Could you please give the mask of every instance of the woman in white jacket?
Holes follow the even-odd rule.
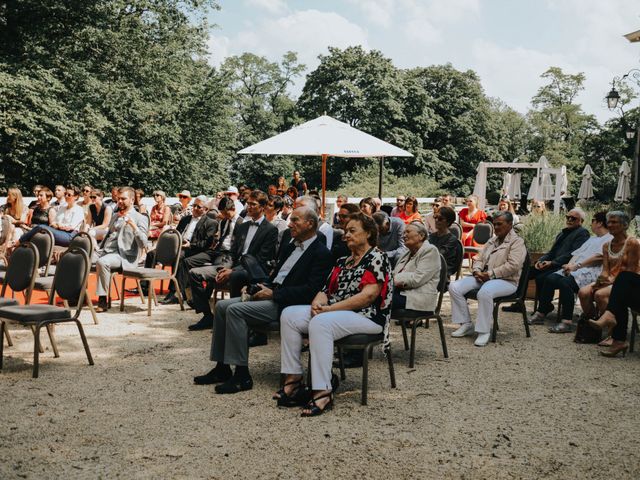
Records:
[[[404,234],[405,246],[407,250],[398,260],[393,273],[394,282],[393,309],[406,309],[432,312],[436,309],[438,297],[438,287],[441,263],[438,249],[427,241],[428,233],[426,228],[422,223],[415,222],[407,225]]]

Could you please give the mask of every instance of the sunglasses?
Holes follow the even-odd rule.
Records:
[[[91,190],[85,190],[87,189],[83,190],[83,193],[91,193]]]
[[[339,218],[343,219],[348,218],[349,214],[338,214],[338,218]]]
[[[566,220],[569,221],[575,221],[579,219],[580,218],[570,215],[566,215]]]
[[[98,197],[94,195],[92,195],[88,198],[92,199],[96,199]]]
[[[433,207],[438,208],[440,207],[440,204],[433,204]]]
[[[69,193],[65,193],[65,197],[73,197],[74,195],[75,194]]]
[[[156,193],[152,195],[155,197],[160,197],[163,195]],[[182,197],[181,197],[179,198],[184,198]]]
[[[205,208],[201,205],[194,205],[193,204],[192,209],[200,209]]]
[[[190,197],[183,195],[178,195],[178,198],[183,199],[190,198]]]

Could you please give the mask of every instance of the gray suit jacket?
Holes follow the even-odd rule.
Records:
[[[102,244],[103,248],[99,253],[99,257],[109,253],[118,253],[122,257],[123,261],[131,265],[136,265],[140,254],[146,246],[148,242],[148,235],[149,221],[148,217],[131,209],[131,211],[127,214],[137,226],[137,231],[128,225],[125,225],[117,231],[115,224],[120,217],[117,213],[113,215],[109,226],[109,231]],[[113,235],[117,235],[117,252],[114,252],[112,248],[107,251],[103,249],[112,244]]]

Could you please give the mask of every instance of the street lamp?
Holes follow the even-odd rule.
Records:
[[[632,168],[632,190],[633,206],[635,215],[640,215],[640,184],[638,183],[639,177],[639,165],[638,165],[640,153],[640,120],[636,120],[636,127],[632,130],[625,131],[626,139],[631,140],[635,137],[636,138]],[[621,77],[614,77],[611,90],[606,97],[608,108],[612,110],[620,107],[621,116],[624,118],[625,113],[622,108],[622,106],[618,107],[620,95],[616,88],[616,84],[623,82],[630,83],[631,80],[640,88],[640,69],[634,68]]]

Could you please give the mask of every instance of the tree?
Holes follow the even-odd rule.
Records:
[[[0,101],[0,146],[6,182],[28,189],[35,183],[90,183],[106,188],[114,184],[131,184],[147,189],[162,188],[170,192],[189,186],[200,191],[213,192],[227,182],[227,164],[234,137],[230,119],[230,99],[218,73],[210,69],[205,60],[207,24],[197,16],[218,5],[214,2],[198,0],[116,0],[59,2],[52,0],[6,1],[0,11],[0,72],[2,79]]]
[[[289,96],[288,89],[293,82],[304,70],[305,66],[298,63],[295,52],[287,52],[280,63],[269,61],[265,58],[249,53],[227,58],[221,68],[234,102],[234,117],[237,131],[236,150],[243,148],[291,128],[297,121],[295,101]],[[235,181],[245,182],[255,187],[266,188],[269,183],[275,183],[278,176],[291,174],[293,170],[293,159],[289,157],[272,157],[250,155],[235,157],[233,177]]]
[[[530,148],[537,157],[544,155],[549,159],[552,165],[567,165],[571,184],[575,183],[584,165],[584,157],[583,153],[584,143],[588,136],[596,132],[598,126],[595,117],[584,113],[581,106],[575,102],[578,94],[583,90],[585,77],[583,73],[573,74],[565,74],[559,67],[552,67],[540,76],[549,82],[536,93],[532,100],[533,109],[529,112],[528,117],[532,130]]]

